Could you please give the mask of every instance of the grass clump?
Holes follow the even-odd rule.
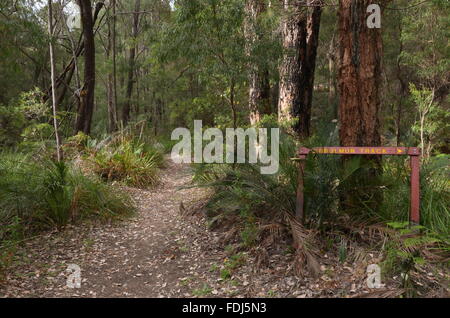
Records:
[[[141,188],[145,188],[156,185],[159,181],[159,168],[164,165],[164,158],[161,152],[150,145],[143,143],[138,143],[132,140],[126,140],[119,143],[112,143],[103,147],[89,158],[94,164],[94,172],[106,181],[118,181],[123,182],[127,185]]]
[[[56,162],[44,159],[34,160],[20,154],[1,153],[0,158],[0,243],[12,238],[19,239],[32,235],[39,232],[56,228],[61,228],[68,224],[91,218],[111,219],[128,215],[135,211],[129,196],[103,183],[98,179],[85,176],[65,162]]]
[[[198,297],[205,297],[209,295],[213,290],[209,285],[205,284],[202,284],[204,285],[200,288],[196,289],[192,291],[192,295]]]

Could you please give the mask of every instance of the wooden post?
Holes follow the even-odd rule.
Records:
[[[410,204],[410,220],[411,224],[420,224],[420,157],[421,153],[419,148],[393,147],[319,147],[311,149],[301,147],[298,152],[298,158],[291,159],[294,160],[299,161],[298,181],[296,203],[296,219],[303,224],[305,219],[304,192],[304,173],[306,156],[311,152],[319,154],[340,155],[383,155],[410,156],[411,175]]]
[[[306,155],[300,155],[299,158],[300,159],[298,163],[298,180],[297,184],[296,205],[296,220],[300,222],[302,224],[304,224],[305,219],[304,206],[304,174]]]
[[[420,155],[410,155],[411,175],[411,180],[410,205],[411,203],[410,212],[410,222],[413,224],[420,224]]]
[[[304,147],[301,147],[298,152],[298,157],[297,161],[299,162],[298,173],[298,181],[296,199],[296,219],[303,225],[305,221],[305,215],[304,192],[304,175],[306,159],[307,156],[310,152],[312,150]]]

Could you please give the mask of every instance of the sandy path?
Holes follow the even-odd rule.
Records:
[[[313,292],[300,285],[305,283],[286,273],[288,262],[282,254],[270,258],[271,265],[261,272],[255,273],[253,269],[253,262],[250,256],[245,264],[234,271],[232,277],[224,280],[220,278],[220,270],[223,266],[227,256],[217,234],[207,230],[204,218],[200,216],[182,217],[180,213],[180,202],[186,206],[199,201],[204,195],[204,189],[190,189],[178,190],[178,187],[190,183],[191,175],[188,167],[171,163],[162,173],[162,183],[156,189],[148,191],[129,189],[139,208],[138,213],[132,219],[111,225],[99,224],[85,224],[67,229],[60,233],[52,233],[33,239],[19,249],[17,262],[12,266],[7,281],[0,289],[0,297],[203,297],[240,297],[295,296],[299,297],[312,296]],[[69,264],[77,264],[81,269],[81,288],[70,288],[66,286],[68,275],[67,268]]]

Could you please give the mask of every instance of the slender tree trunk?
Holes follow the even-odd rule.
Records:
[[[336,77],[336,40],[334,35],[330,44],[329,52],[327,54],[329,75],[328,80],[328,101],[329,107],[333,107],[333,116],[336,120],[338,117],[338,106],[336,102],[336,94],[337,90]]]
[[[117,60],[116,62],[117,54],[117,50],[116,41],[117,35],[116,30],[117,24],[116,9],[116,0],[111,1],[113,13],[112,35],[112,48],[113,70],[113,91],[114,111],[114,115],[116,123],[116,128],[117,130],[118,112],[117,107],[118,103],[117,98]]]
[[[67,92],[67,88],[68,89],[73,76],[75,72],[75,68],[71,68],[68,74],[67,73],[67,78],[64,78],[65,84],[58,95],[57,99],[57,103],[56,103],[58,106],[61,105]],[[52,85],[52,90],[53,88],[53,83]]]
[[[55,79],[57,90],[61,85],[65,83],[64,80],[68,72],[71,72],[73,67],[75,68],[77,82],[78,80],[77,87],[80,88],[81,86],[79,82],[77,58],[84,52],[84,46],[83,35],[81,35],[77,45],[75,48],[75,44],[73,40],[69,34],[69,37],[72,43],[73,52],[72,57],[70,61],[59,76]],[[97,2],[94,13],[93,24],[95,24],[97,20],[99,12],[103,6],[103,2]],[[43,97],[43,102],[47,102],[50,98],[52,86],[50,86],[46,91]],[[43,78],[43,82],[42,86],[47,86],[45,82],[45,78]]]
[[[78,93],[81,86],[80,81],[78,64],[77,59],[77,50],[80,45],[80,41],[76,44],[74,39],[68,26],[65,23],[65,28],[71,45],[72,57],[71,61],[69,63],[69,70],[67,76],[67,80],[64,72],[63,77],[65,84],[58,98],[58,105],[62,105],[61,104],[70,85],[73,75],[75,75],[75,92],[72,93],[76,99],[78,109],[80,101]],[[67,109],[71,108],[69,106]]]
[[[110,133],[114,132],[117,128],[116,105],[116,92],[115,69],[116,68],[115,61],[115,0],[111,0],[112,12],[112,16],[113,17],[109,16],[108,23],[108,36],[107,57],[109,61],[112,55],[112,60],[113,67],[112,71],[108,73],[107,88],[107,95],[108,103],[107,101],[108,109],[108,132]]]
[[[52,98],[53,120],[55,133],[57,156],[57,160],[60,161],[62,160],[62,156],[60,142],[60,138],[58,126],[57,113],[57,105],[55,79],[55,64],[54,55],[53,40],[54,32],[53,15],[53,11],[52,4],[51,0],[48,0],[48,28],[50,39],[49,43],[50,57],[51,71],[52,93]]]
[[[249,60],[248,66],[249,70],[249,99],[250,123],[253,125],[260,121],[263,114],[271,114],[269,73],[267,67],[262,66],[262,61],[256,61],[254,51],[261,40],[260,22],[261,14],[266,10],[264,0],[247,0],[245,7],[245,17],[244,30],[246,42],[245,48],[247,57]]]
[[[93,28],[94,24],[93,19],[91,1],[89,0],[78,0],[78,4],[80,8],[82,27],[83,25],[84,51],[84,83],[83,88],[80,94],[80,105],[78,111],[78,115],[76,123],[76,132],[80,131],[90,135],[92,117],[94,108],[95,73],[95,49],[94,32]]]
[[[134,80],[135,60],[137,45],[136,41],[137,41],[139,23],[139,19],[140,13],[139,15],[141,0],[135,0],[135,11],[133,15],[132,37],[134,42],[131,47],[129,51],[128,76],[127,86],[126,93],[126,101],[123,108],[122,117],[123,125],[126,126],[130,118],[131,104],[131,100],[133,88]]]
[[[299,99],[300,103],[298,108],[294,108],[295,115],[298,120],[294,127],[294,129],[302,139],[308,138],[310,134],[311,110],[313,98],[315,73],[315,69],[320,27],[322,9],[319,5],[312,7],[308,7],[306,48],[304,59],[302,61],[302,72],[300,76],[300,95]],[[309,0],[307,2],[308,6],[314,5],[315,1]]]
[[[399,98],[397,107],[396,118],[396,145],[399,146],[401,141],[401,126],[403,111],[404,99],[406,98],[408,85],[403,77],[401,63],[401,57],[403,53],[403,41],[401,37],[402,31],[402,22],[400,19],[399,24],[399,52],[397,60],[396,68],[397,68],[396,74],[400,84],[399,91]]]
[[[314,76],[320,26],[321,10],[320,5],[314,6],[315,0],[302,1],[284,0],[284,4],[285,16],[282,21],[283,47],[285,51],[280,69],[280,90],[278,108],[278,116],[280,121],[287,120],[293,121],[292,123],[294,131],[298,134],[301,139],[307,138],[310,134],[310,129],[311,109],[314,86]]]
[[[136,70],[135,74],[136,82],[136,98],[135,109],[135,113],[136,117],[138,117],[140,112],[140,89],[141,91],[140,83],[139,78],[140,80],[140,74],[139,70]]]

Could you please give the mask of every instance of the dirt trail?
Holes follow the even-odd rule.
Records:
[[[206,229],[205,220],[201,217],[182,217],[180,213],[180,203],[186,206],[200,200],[204,194],[203,189],[191,189],[177,190],[178,187],[189,183],[191,176],[188,167],[171,163],[163,172],[161,185],[154,190],[148,191],[129,189],[139,208],[138,214],[129,220],[110,225],[98,224],[76,226],[59,233],[50,233],[27,242],[18,252],[18,259],[11,269],[6,283],[0,289],[0,297],[184,297],[277,296],[312,296],[313,292],[301,287],[302,282],[292,276],[286,275],[286,269],[276,263],[288,264],[282,254],[271,259],[272,266],[255,275],[251,260],[233,273],[232,277],[224,280],[220,278],[220,270],[227,256],[217,234]],[[70,288],[66,286],[69,264],[77,264],[81,269],[81,288]]]

